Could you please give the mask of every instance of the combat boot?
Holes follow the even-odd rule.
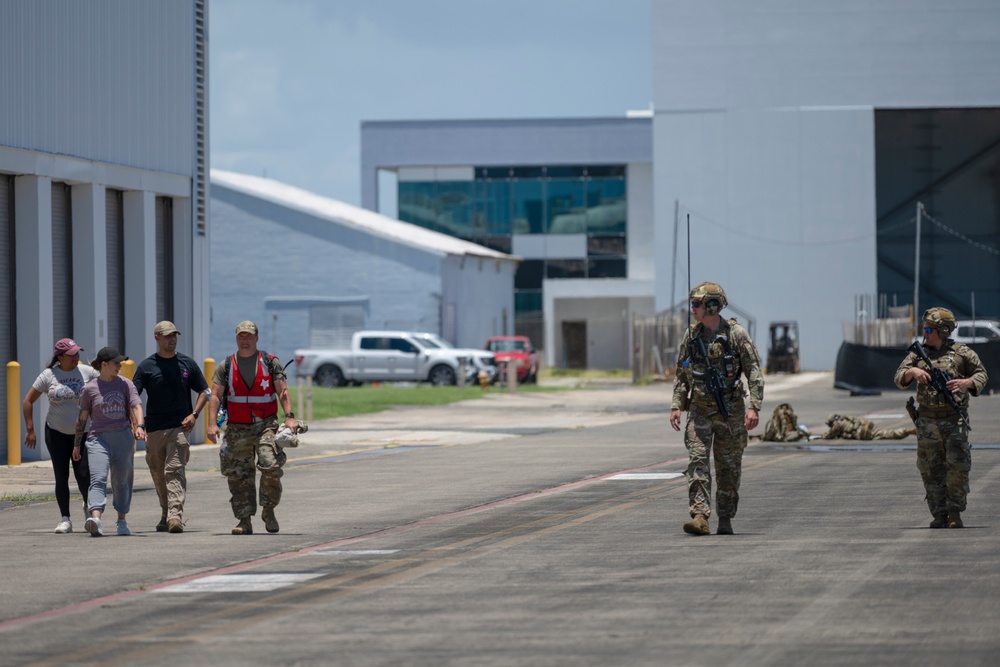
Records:
[[[263,507],[261,516],[266,528],[267,532],[271,533],[275,533],[279,532],[279,525],[274,514],[274,507]]]
[[[167,522],[167,528],[168,532],[174,534],[183,532],[183,525],[182,521],[178,518],[170,518]]]
[[[960,512],[956,511],[951,511],[949,514],[949,522],[948,524],[950,528],[963,528],[964,524],[961,517]]]
[[[731,518],[727,517],[720,517],[717,529],[717,535],[733,535],[734,533],[731,522]]]
[[[231,530],[233,535],[249,535],[253,533],[252,525],[250,517],[245,517],[240,520],[239,524]]]
[[[699,514],[694,516],[691,520],[682,525],[684,532],[694,535],[705,535],[710,534],[710,527],[707,518],[703,515]]]
[[[943,513],[939,514],[935,514],[933,521],[929,525],[930,528],[934,529],[947,528],[949,523],[949,518],[947,513]]]

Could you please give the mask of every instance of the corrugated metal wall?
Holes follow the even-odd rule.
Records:
[[[14,243],[14,234],[13,204],[14,196],[13,177],[0,173],[0,363],[5,371],[0,374],[0,395],[7,396],[6,369],[7,364],[14,359],[15,334],[14,283],[15,270],[13,253]],[[0,433],[6,435],[7,421],[6,410],[0,410]],[[30,369],[22,371],[30,374]]]
[[[195,19],[190,2],[131,2],[126,0],[95,2],[73,0],[3,1],[0,10],[0,91],[18,91],[17,95],[3,98],[4,111],[0,116],[0,145],[60,154],[188,176],[194,175],[195,141],[176,141],[177,137],[195,137]]]

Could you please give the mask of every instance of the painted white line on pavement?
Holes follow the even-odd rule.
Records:
[[[671,479],[682,477],[684,473],[622,473],[605,478],[606,481],[643,480],[648,480]]]
[[[267,573],[263,574],[237,574],[213,575],[187,582],[158,589],[152,592],[159,593],[194,593],[217,592],[266,592],[321,576],[321,573]]]
[[[367,550],[328,550],[314,551],[309,555],[391,555],[399,552],[399,549],[369,549]]]

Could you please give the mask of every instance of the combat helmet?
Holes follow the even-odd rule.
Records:
[[[827,426],[832,426],[834,422],[838,421],[842,418],[841,415],[835,413],[830,415],[826,421]]]
[[[706,315],[716,315],[729,304],[724,291],[720,284],[709,282],[703,282],[692,289],[689,296],[692,301],[696,300],[704,303]]]
[[[929,323],[940,332],[942,338],[948,338],[955,329],[956,325],[955,315],[950,310],[939,307],[936,307],[926,310],[923,316],[923,320]]]

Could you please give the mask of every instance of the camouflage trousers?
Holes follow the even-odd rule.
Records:
[[[688,478],[689,510],[692,517],[699,514],[709,517],[711,513],[712,479],[709,463],[710,453],[714,461],[717,487],[716,498],[719,517],[731,518],[736,515],[738,506],[743,452],[747,445],[748,436],[744,423],[745,408],[741,400],[732,405],[728,425],[720,413],[710,414],[695,405],[691,406],[685,430],[685,445],[690,456],[686,474]]]
[[[277,418],[270,418],[256,424],[229,424],[226,430],[224,447],[220,448],[221,472],[227,478],[231,496],[230,501],[235,518],[241,519],[255,515],[257,507],[256,470],[261,470],[259,500],[262,507],[276,507],[281,500],[283,467],[287,458],[283,450],[275,445]]]
[[[882,439],[904,439],[913,433],[910,429],[902,428],[895,429],[878,429],[873,431],[871,439],[875,440]]]
[[[935,419],[920,417],[915,422],[918,442],[917,453],[917,466],[922,478],[928,507],[932,515],[939,515],[949,511],[965,512],[969,486],[969,475],[971,468],[971,451],[966,427],[957,416],[951,418]]]

